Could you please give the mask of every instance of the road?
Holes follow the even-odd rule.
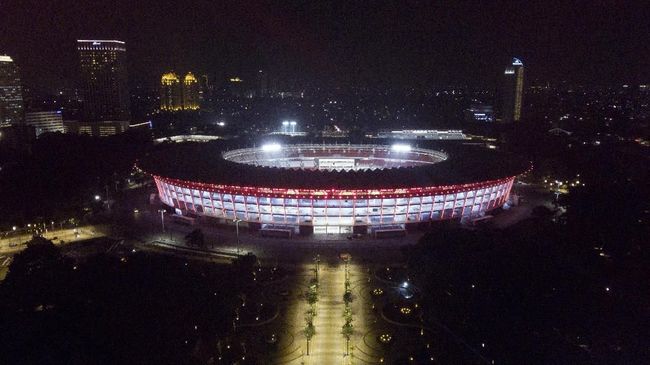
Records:
[[[42,236],[47,239],[52,241],[57,245],[62,245],[74,242],[86,240],[99,237],[104,237],[106,232],[105,227],[88,225],[72,228],[60,229],[46,232]],[[25,243],[31,240],[32,236],[31,234],[20,234],[18,235],[5,237],[0,239],[0,255],[12,255],[25,249],[26,247]]]

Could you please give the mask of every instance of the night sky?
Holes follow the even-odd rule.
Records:
[[[238,1],[97,0],[1,0],[0,5],[0,50],[14,57],[22,68],[25,83],[35,89],[75,85],[77,69],[76,39],[119,39],[127,42],[131,84],[154,84],[167,69],[208,74],[212,76],[247,75],[261,68],[280,78],[294,80],[305,86],[436,86],[450,84],[493,86],[511,56],[520,56],[526,67],[527,80],[540,83],[563,81],[598,84],[649,82],[650,56],[650,13],[644,1],[520,1],[514,2],[362,1],[268,1],[260,2]]]

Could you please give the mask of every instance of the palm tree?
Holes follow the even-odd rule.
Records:
[[[307,341],[307,355],[309,355],[309,349],[310,341],[312,338],[316,333],[315,328],[312,322],[308,322],[306,326],[303,331],[303,333]]]
[[[346,355],[349,355],[349,344],[351,337],[354,333],[353,329],[352,320],[350,317],[342,327],[342,334],[346,339]]]

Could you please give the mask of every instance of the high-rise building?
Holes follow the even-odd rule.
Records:
[[[43,111],[39,112],[27,112],[25,115],[25,124],[34,127],[36,136],[37,137],[44,133],[53,132],[57,132],[64,133],[64,128],[62,115],[62,111]]]
[[[515,122],[519,121],[521,117],[524,77],[524,67],[522,61],[517,58],[513,58],[511,65],[505,68],[504,77],[505,77],[503,94],[502,121],[506,123]]]
[[[494,121],[494,114],[493,107],[490,105],[482,103],[478,101],[473,101],[468,109],[465,110],[465,120],[470,123],[474,122],[487,123]]]
[[[130,120],[129,101],[129,95],[126,64],[126,51],[125,42],[116,40],[78,40],[77,44],[80,60],[83,101],[83,122],[87,123],[102,122],[124,122]]]
[[[4,55],[0,55],[0,126],[19,125],[23,120],[24,109],[23,104],[23,99],[21,81],[18,67],[13,61],[11,57]]]
[[[160,109],[164,111],[177,111],[182,109],[182,88],[178,77],[174,72],[162,74],[161,82],[160,101],[161,102]]]
[[[266,97],[268,96],[268,83],[269,75],[262,70],[258,70],[256,82],[257,83],[256,85],[255,96],[259,98]]]
[[[183,80],[183,110],[195,110],[199,109],[199,92],[200,90],[198,81],[194,75],[189,71],[185,76]]]
[[[226,89],[226,93],[230,96],[235,97],[245,97],[244,86],[244,80],[237,76],[231,77],[227,79]]]
[[[64,125],[65,133],[78,134],[86,134],[92,136],[105,137],[123,133],[130,129],[130,125],[128,121],[113,121],[91,122],[84,122],[69,120],[71,121],[64,121]]]
[[[201,88],[197,79],[193,73],[189,72],[183,77],[182,82],[174,72],[164,73],[161,79],[160,98],[160,110],[173,112],[183,110],[197,110],[200,108]]]

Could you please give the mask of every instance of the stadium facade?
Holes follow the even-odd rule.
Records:
[[[483,174],[462,172],[462,167],[486,169],[499,165],[499,161],[493,156],[469,163],[461,163],[463,153],[449,153],[431,149],[415,148],[403,144],[389,145],[331,145],[311,144],[289,145],[269,144],[252,148],[220,150],[215,158],[200,158],[214,153],[203,144],[189,148],[175,149],[145,159],[139,166],[154,178],[161,201],[180,215],[242,221],[267,233],[292,234],[332,234],[403,232],[410,225],[441,220],[477,218],[507,202],[516,175],[525,171],[521,164],[505,169],[504,173],[489,171],[484,178],[474,178]],[[484,149],[486,155],[492,153]]]

